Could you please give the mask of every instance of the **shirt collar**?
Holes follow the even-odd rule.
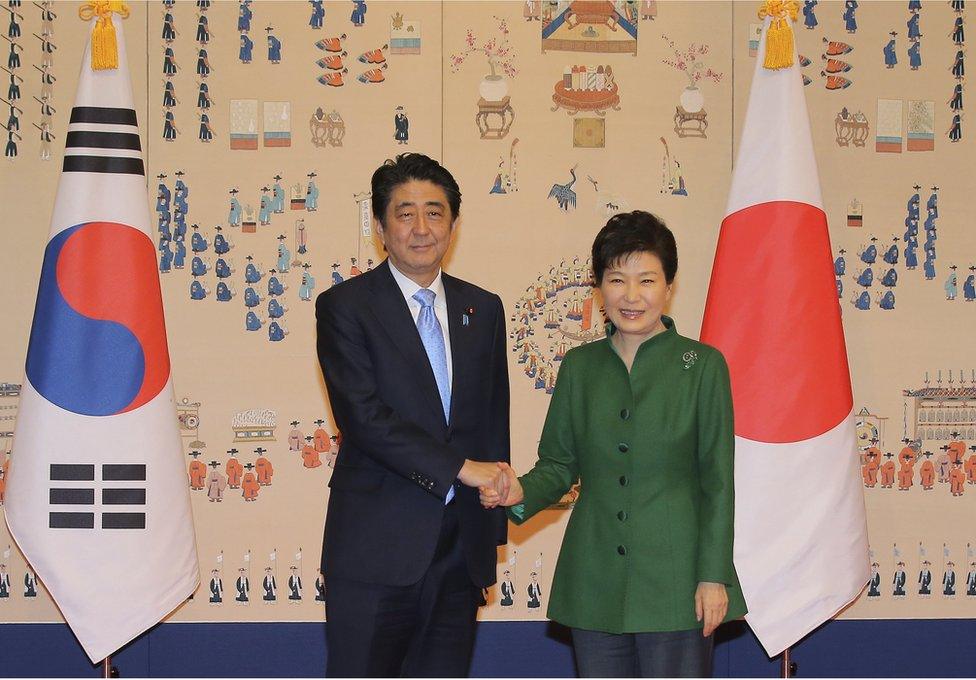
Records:
[[[402,294],[409,305],[415,304],[420,305],[417,301],[413,299],[413,295],[422,287],[398,270],[388,257],[387,262],[394,279],[400,289]],[[427,288],[435,293],[434,307],[446,307],[446,302],[442,277],[442,270],[438,269],[437,275]]]

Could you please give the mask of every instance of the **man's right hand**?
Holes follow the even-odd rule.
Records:
[[[466,459],[458,475],[459,481],[466,486],[477,488],[485,486],[494,486],[499,476],[504,474],[496,462],[483,462]]]

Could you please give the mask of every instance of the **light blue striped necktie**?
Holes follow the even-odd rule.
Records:
[[[446,422],[450,422],[451,388],[448,372],[445,343],[441,326],[435,313],[433,305],[436,294],[427,288],[421,288],[412,297],[422,306],[417,319],[417,327],[431,366],[439,392]],[[449,490],[445,500],[445,505],[453,499],[455,491],[453,485]]]

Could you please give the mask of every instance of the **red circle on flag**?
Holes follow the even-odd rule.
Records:
[[[729,365],[735,413],[735,434],[748,439],[773,443],[797,442],[818,436],[837,426],[851,411],[853,403],[846,350],[834,275],[826,216],[822,210],[804,203],[777,201],[751,206],[727,216],[722,224],[702,326],[701,340],[721,350]]]

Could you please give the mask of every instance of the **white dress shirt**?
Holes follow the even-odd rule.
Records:
[[[434,311],[440,325],[444,342],[449,382],[453,380],[453,372],[450,333],[449,331],[447,307],[442,278],[442,273],[440,269],[428,289],[435,293],[434,304]],[[388,260],[390,270],[404,297],[414,321],[416,325],[422,305],[412,297],[422,287],[409,278],[395,267],[392,262]]]

